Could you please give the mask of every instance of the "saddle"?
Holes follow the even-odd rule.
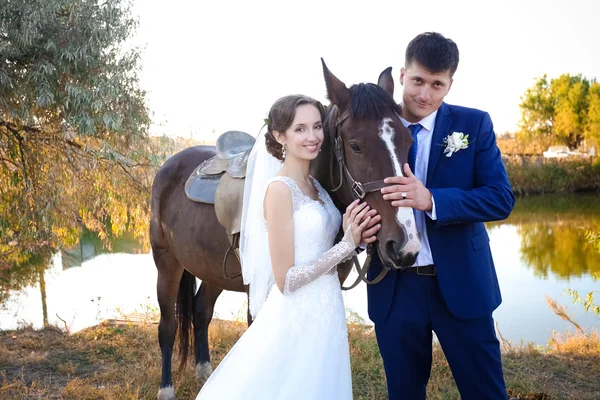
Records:
[[[214,205],[217,219],[227,232],[231,246],[225,254],[223,265],[224,274],[226,278],[234,278],[227,276],[226,263],[229,251],[233,249],[238,257],[239,237],[241,226],[244,187],[248,157],[256,139],[247,133],[236,131],[229,131],[224,133],[217,139],[216,148],[216,155],[200,164],[189,177],[185,185],[185,193],[190,200],[197,202]]]
[[[250,135],[246,133],[238,131],[229,131],[224,133],[217,139],[216,148],[216,155],[200,164],[192,173],[185,184],[185,193],[190,200],[207,204],[215,204],[215,198],[217,187],[220,182],[220,178],[226,173],[231,177],[240,179],[245,178],[248,157],[256,139]]]

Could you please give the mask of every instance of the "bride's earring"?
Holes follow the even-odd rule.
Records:
[[[286,157],[286,152],[285,145],[282,145],[282,158],[285,159]]]

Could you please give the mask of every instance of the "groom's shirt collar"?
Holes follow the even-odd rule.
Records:
[[[432,132],[434,128],[435,124],[436,117],[439,110],[440,109],[438,109],[426,117],[419,121],[417,122],[423,126],[423,128],[427,130],[427,132]],[[411,123],[402,117],[400,117],[400,118],[402,122],[405,127],[408,127]]]

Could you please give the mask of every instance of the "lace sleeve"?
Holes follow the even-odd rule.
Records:
[[[348,227],[342,240],[315,260],[305,264],[292,266],[287,272],[286,275],[284,290],[284,295],[288,295],[292,293],[321,276],[328,273],[339,264],[355,254],[355,250],[356,246],[353,240],[350,227]]]

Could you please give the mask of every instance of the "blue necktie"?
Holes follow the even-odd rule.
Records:
[[[413,139],[413,143],[409,150],[408,155],[408,162],[411,170],[414,175],[415,169],[416,158],[418,150],[418,140],[417,133],[422,129],[422,125],[417,123],[418,124],[412,124],[408,126],[411,132]],[[402,172],[404,173],[404,169]]]

